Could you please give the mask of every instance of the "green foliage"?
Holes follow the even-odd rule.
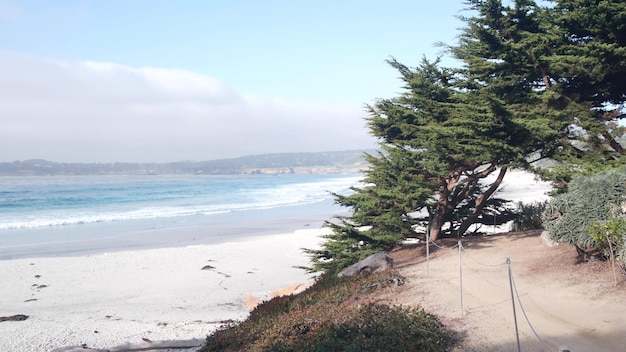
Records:
[[[402,149],[388,149],[386,154],[380,154],[376,157],[372,155],[366,155],[366,159],[371,166],[365,173],[364,181],[365,185],[361,188],[354,187],[351,195],[335,195],[335,203],[352,209],[351,216],[337,216],[334,221],[325,223],[333,232],[327,235],[321,249],[305,250],[312,258],[312,267],[308,269],[313,272],[321,271],[336,272],[372,254],[383,251],[390,251],[406,237],[411,237],[414,233],[413,227],[416,223],[415,219],[408,214],[425,202],[431,194],[430,190],[424,187],[423,177],[417,168],[416,159],[410,157],[410,152]]]
[[[542,216],[542,220],[552,239],[558,242],[574,245],[584,248],[602,248],[601,236],[591,236],[589,230],[599,226],[609,225],[611,219],[621,207],[626,195],[626,168],[621,169],[613,170],[593,176],[583,176],[576,178],[570,183],[568,192],[555,196],[548,204]]]
[[[208,337],[206,344],[202,347],[201,352],[218,351],[381,351],[385,350],[408,351],[445,351],[452,343],[451,337],[439,321],[419,308],[391,307],[373,302],[367,297],[374,292],[402,283],[404,279],[395,272],[379,273],[364,279],[350,278],[340,279],[333,275],[325,275],[306,291],[294,296],[279,297],[263,303],[254,310],[246,321],[225,326]]]
[[[596,243],[597,248],[603,256],[611,261],[613,268],[613,273],[614,283],[616,286],[618,282],[616,270],[616,266],[620,268],[625,275],[626,273],[626,217],[619,211],[615,211],[606,221],[592,223],[586,230]]]
[[[592,223],[586,230],[595,242],[597,247],[606,258],[616,258],[624,262],[626,261],[626,217],[622,214],[614,214],[605,221],[600,222],[598,221]]]
[[[545,210],[547,206],[547,201],[542,202],[535,202],[528,204],[521,202],[517,202],[517,213],[513,221],[512,231],[523,231],[543,229],[542,214]]]
[[[333,232],[322,250],[309,252],[313,259],[313,270],[335,270],[377,251],[390,248],[406,237],[415,237],[414,228],[427,222],[431,239],[435,240],[441,234],[463,234],[474,224],[489,223],[495,214],[509,211],[506,204],[492,198],[508,167],[532,170],[553,183],[560,193],[566,192],[575,175],[589,175],[625,166],[626,152],[618,141],[625,130],[618,122],[625,117],[626,77],[626,5],[623,1],[603,0],[556,0],[551,4],[541,6],[532,0],[466,0],[473,16],[464,18],[465,26],[456,45],[448,46],[449,52],[464,63],[460,69],[442,68],[437,61],[424,60],[413,69],[392,59],[387,62],[399,72],[404,88],[400,96],[380,100],[367,107],[370,132],[381,144],[382,154],[368,157],[369,168],[365,188],[355,188],[353,196],[337,197],[338,204],[354,209],[353,215],[340,218],[330,226]],[[582,234],[587,223],[565,217],[560,222],[565,228],[578,228],[574,233],[565,234],[556,228],[557,237],[567,242],[591,246],[595,240]],[[549,207],[555,212],[567,212],[577,200],[564,197]],[[557,165],[544,169],[534,168],[532,161],[548,159]],[[499,169],[501,173],[491,185],[482,185],[481,181]],[[529,223],[522,213],[517,225],[524,227],[538,225],[537,217]]]
[[[604,103],[623,104],[626,88],[626,5],[625,1],[607,0],[553,0],[556,4],[553,11],[557,25],[568,34],[562,38],[567,42],[552,65],[563,72],[562,76],[568,77],[570,81],[564,82],[563,91],[569,96],[582,100],[592,102],[594,106],[600,106]]]
[[[513,0],[505,5],[499,0],[469,0],[469,5],[479,15],[466,19],[467,26],[460,37],[459,45],[451,47],[451,53],[466,63],[463,73],[468,75],[471,86],[486,90],[500,100],[512,114],[512,121],[522,127],[520,137],[537,141],[535,153],[542,158],[550,158],[560,163],[556,169],[538,170],[545,179],[554,181],[556,186],[564,189],[575,174],[583,173],[589,175],[610,167],[614,168],[624,164],[624,147],[616,140],[625,130],[616,122],[624,117],[624,99],[626,95],[626,4],[622,1],[600,0],[556,0],[551,6],[539,6],[531,0]]]
[[[366,172],[363,187],[353,189],[354,193],[348,196],[336,195],[336,203],[353,210],[349,216],[339,217],[326,225],[333,230],[320,250],[308,250],[313,262],[312,271],[337,271],[373,253],[390,250],[405,238],[415,236],[415,225],[428,223],[434,240],[446,222],[450,233],[465,232],[469,225],[486,221],[493,225],[493,213],[507,214],[505,200],[490,199],[498,184],[483,186],[481,182],[499,167],[521,162],[524,158],[522,142],[526,143],[527,139],[511,139],[511,124],[503,107],[480,92],[469,92],[458,88],[453,72],[424,59],[418,68],[409,68],[391,59],[390,64],[399,71],[405,84],[405,93],[395,99],[383,99],[368,108],[370,115],[368,122],[372,134],[381,140],[381,153],[365,156],[369,166]],[[433,214],[435,220],[417,216],[419,212]]]
[[[449,342],[447,337],[440,332],[444,329],[442,325],[421,309],[414,309],[397,306],[393,307],[377,304],[367,304],[357,310],[355,316],[336,325],[328,326],[317,335],[308,349],[301,349],[301,346],[290,346],[281,342],[271,348],[272,351],[408,351],[444,351]]]

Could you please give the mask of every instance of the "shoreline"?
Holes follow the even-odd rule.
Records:
[[[240,221],[226,221],[210,223],[187,224],[163,228],[155,228],[125,231],[107,230],[114,235],[96,236],[92,238],[62,240],[56,239],[54,232],[61,234],[68,231],[73,232],[83,232],[102,231],[93,228],[101,224],[87,225],[79,225],[68,228],[63,227],[38,229],[34,231],[50,232],[45,236],[53,239],[45,242],[0,246],[0,261],[16,259],[65,257],[83,256],[122,251],[182,247],[198,245],[214,245],[226,242],[243,241],[275,234],[289,233],[301,230],[322,228],[324,221],[346,212],[323,212],[311,214],[306,217],[296,216],[283,218],[249,219],[244,219]],[[125,226],[122,224],[106,224],[103,226]],[[19,231],[13,234],[19,236]]]
[[[247,299],[253,297],[261,301],[270,298],[273,292],[295,284],[308,282],[314,276],[294,267],[308,265],[308,258],[302,253],[302,248],[314,248],[320,243],[324,228],[308,228],[288,233],[237,238],[226,242],[175,247],[121,251],[75,256],[0,260],[0,267],[5,282],[0,289],[0,316],[29,315],[25,321],[9,321],[0,323],[0,350],[40,351],[69,346],[85,345],[91,348],[103,348],[144,341],[203,339],[225,322],[244,319],[248,315]]]

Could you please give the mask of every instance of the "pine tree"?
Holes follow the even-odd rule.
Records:
[[[597,109],[600,115],[608,114],[607,118],[614,118],[614,114],[621,113],[612,106],[606,106],[605,103],[623,105],[626,92],[626,2],[611,0],[553,0],[557,4],[552,11],[556,20],[556,25],[567,34],[563,37],[565,43],[558,51],[558,55],[553,66],[565,80],[561,82],[563,94],[580,102],[591,102],[592,106]]]
[[[501,182],[509,165],[518,164],[524,161],[519,142],[526,143],[525,139],[511,138],[519,127],[509,121],[509,114],[501,104],[482,91],[465,89],[465,81],[451,70],[439,68],[437,64],[424,60],[418,68],[411,69],[392,59],[390,64],[399,71],[404,82],[405,93],[398,98],[382,100],[369,108],[370,116],[368,120],[371,133],[389,145],[410,150],[421,165],[421,172],[434,194],[427,204],[422,204],[430,214],[429,230],[432,240],[436,240],[446,222],[450,223],[450,216],[456,208],[469,201],[473,203],[473,207],[456,229],[450,229],[456,233],[462,234],[474,223],[478,221],[485,207]],[[495,182],[481,193],[476,194],[485,178],[499,169]]]
[[[459,81],[452,70],[440,68],[436,62],[432,63],[424,59],[419,67],[409,68],[394,60],[388,62],[400,72],[404,85],[404,93],[395,98],[380,100],[368,107],[369,114],[368,123],[371,133],[380,140],[382,152],[377,156],[369,155],[367,159],[370,166],[365,175],[365,186],[353,189],[354,193],[346,196],[336,195],[336,203],[352,209],[352,213],[327,224],[332,230],[321,250],[309,250],[316,270],[337,270],[374,252],[391,249],[406,237],[415,237],[415,224],[429,224],[431,240],[437,240],[445,224],[447,233],[462,234],[473,224],[485,222],[492,224],[495,211],[507,212],[505,200],[492,198],[506,173],[508,166],[525,162],[519,142],[527,143],[522,139],[510,138],[512,129],[517,131],[518,127],[511,123],[505,109],[481,91],[470,91],[458,88]],[[496,171],[498,175],[493,183],[485,186],[484,179]]]
[[[363,187],[352,187],[353,193],[348,195],[334,194],[336,203],[344,207],[351,208],[351,216],[336,216],[334,221],[327,221],[325,225],[332,230],[320,250],[305,250],[313,259],[312,271],[337,271],[376,252],[391,250],[405,238],[416,236],[413,227],[418,221],[408,214],[425,202],[432,193],[426,186],[415,158],[411,157],[410,152],[400,148],[391,148],[381,145],[383,151],[377,155],[365,155],[370,167],[364,171]]]
[[[440,68],[437,62],[422,61],[418,67],[410,68],[393,59],[388,62],[397,70],[404,85],[402,94],[394,98],[382,99],[367,107],[369,114],[367,120],[371,134],[379,139],[383,151],[379,156],[368,155],[370,167],[366,174],[366,186],[353,189],[354,195],[336,197],[337,203],[353,209],[353,213],[327,225],[333,230],[322,249],[310,252],[318,269],[349,264],[373,252],[391,248],[404,238],[414,235],[416,225],[428,224],[431,237],[435,241],[442,233],[463,235],[473,224],[488,222],[499,210],[508,215],[505,201],[493,197],[509,167],[517,167],[534,171],[564,190],[576,173],[591,173],[625,164],[624,147],[616,140],[624,131],[617,122],[624,117],[624,101],[626,97],[626,51],[625,47],[626,5],[623,1],[597,0],[554,0],[555,6],[538,6],[533,0],[512,0],[506,6],[499,0],[466,0],[475,16],[464,18],[465,24],[457,45],[448,47],[451,54],[463,62],[463,67],[456,69]],[[546,158],[554,159],[558,165],[547,169],[535,168],[533,162]],[[485,177],[497,172],[494,183],[484,185]]]
[[[470,88],[484,89],[498,98],[513,115],[512,121],[524,127],[537,142],[535,154],[542,158],[550,158],[559,162],[558,167],[546,170],[535,170],[562,187],[577,173],[592,173],[623,163],[624,148],[615,140],[624,130],[615,122],[624,117],[622,111],[626,89],[624,81],[626,58],[624,44],[624,22],[626,6],[623,2],[603,1],[559,0],[555,7],[541,7],[529,0],[515,0],[512,6],[504,6],[500,0],[469,0],[470,7],[477,12],[477,16],[465,19],[467,25],[457,46],[449,48],[454,55],[465,62],[464,73],[468,75]]]

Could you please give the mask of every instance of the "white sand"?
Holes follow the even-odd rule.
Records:
[[[128,343],[141,343],[143,338],[161,340],[204,338],[225,320],[244,318],[248,312],[243,300],[251,294],[262,299],[267,298],[270,292],[295,283],[308,281],[312,276],[294,266],[308,265],[308,258],[302,253],[301,248],[314,248],[319,244],[321,229],[310,229],[288,234],[252,238],[236,242],[188,247],[119,252],[88,256],[8,260],[0,261],[1,280],[0,291],[0,316],[23,314],[30,316],[26,321],[8,321],[0,323],[0,351],[47,351],[64,346],[86,345],[92,348],[106,348]],[[202,270],[207,264],[215,268]]]
[[[538,201],[543,201],[548,200],[549,196],[547,194],[551,189],[550,184],[544,181],[538,180],[535,175],[521,170],[508,170],[496,196],[516,202],[531,203]],[[491,180],[495,179],[495,172],[486,180]]]

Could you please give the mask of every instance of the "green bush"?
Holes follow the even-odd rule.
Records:
[[[327,325],[311,342],[309,348],[302,349],[302,345],[288,346],[283,351],[444,351],[449,344],[448,338],[441,332],[445,329],[437,320],[420,309],[405,308],[400,306],[390,307],[386,305],[374,304],[369,304],[360,308],[357,313],[348,320],[340,324]]]
[[[605,221],[592,223],[587,230],[589,234],[594,240],[598,248],[606,258],[611,258],[612,256],[623,259],[624,250],[623,245],[625,240],[626,228],[626,218],[616,214]]]
[[[373,292],[404,283],[404,279],[395,272],[372,275],[365,279],[353,278],[337,278],[333,275],[324,275],[310,288],[301,294],[275,298],[258,306],[245,321],[225,326],[207,337],[206,344],[202,347],[201,352],[218,351],[396,351],[445,351],[451,344],[452,339],[439,321],[419,308],[392,307],[374,302],[371,295]]]
[[[581,254],[588,249],[597,249],[604,252],[605,257],[609,257],[610,253],[606,252],[608,243],[603,234],[607,234],[603,226],[615,227],[615,231],[619,232],[616,226],[623,220],[622,205],[626,198],[626,169],[621,168],[592,176],[575,178],[569,185],[568,192],[556,196],[547,205],[542,215],[542,220],[552,239],[557,242],[575,245]],[[612,251],[616,257],[623,258],[626,251],[624,247],[624,241],[614,238],[609,234],[611,241],[611,247],[615,242],[615,247]]]
[[[530,204],[526,204],[522,202],[517,202],[517,213],[513,221],[512,227],[512,231],[523,231],[543,229],[542,214],[546,208],[547,204],[547,200],[542,202],[534,202]]]
[[[603,222],[595,222],[586,230],[596,243],[600,252],[605,258],[610,260],[614,268],[619,267],[626,275],[626,218],[620,213],[616,213],[607,220]],[[617,277],[614,269],[614,276],[615,284],[617,284]]]

